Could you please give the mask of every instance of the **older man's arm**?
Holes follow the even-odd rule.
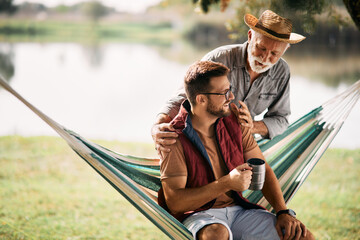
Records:
[[[288,117],[289,117],[291,113],[290,106],[290,84],[289,80],[290,78],[290,74],[284,83],[284,86],[282,86],[282,90],[279,95],[277,99],[270,105],[267,112],[264,116],[263,122],[266,126],[268,130],[268,137],[271,139],[285,131],[289,125],[288,121]]]
[[[263,137],[271,139],[285,131],[289,125],[288,121],[288,117],[291,113],[290,108],[290,95],[289,78],[284,83],[282,90],[275,101],[270,105],[267,112],[264,116],[263,120],[259,121],[254,121],[251,116],[250,112],[247,106],[243,101],[239,101],[240,109],[233,103],[231,104],[231,108],[234,113],[237,117],[240,124],[245,127],[250,128],[252,134],[259,134]]]
[[[172,150],[168,147],[176,142],[177,135],[174,131],[173,127],[170,123],[172,119],[176,116],[179,111],[181,103],[186,99],[186,95],[183,87],[181,87],[172,98],[168,100],[162,108],[160,112],[157,116],[156,120],[151,129],[151,133],[153,140],[155,144],[155,147],[160,155],[160,151],[168,152]]]
[[[164,114],[173,119],[178,113],[182,102],[187,98],[186,95],[185,91],[184,86],[181,86],[176,92],[170,99],[166,101],[165,105],[160,109],[160,114]]]

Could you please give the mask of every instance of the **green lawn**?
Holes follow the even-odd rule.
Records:
[[[56,137],[28,137],[10,136],[0,138],[0,239],[167,239],[166,235],[159,230],[148,220],[144,217],[90,167],[69,148],[64,141]],[[360,215],[359,199],[360,150],[329,149],[294,198],[289,206],[297,211],[299,217],[313,232],[318,239],[359,239],[360,233],[359,225]],[[95,141],[115,151],[142,156],[155,156],[152,144],[142,144],[101,141]]]

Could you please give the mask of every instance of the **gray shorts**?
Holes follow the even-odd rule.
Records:
[[[275,226],[276,222],[276,216],[268,211],[259,209],[253,209],[247,210],[239,206],[230,206],[232,207],[210,209],[205,211],[198,212],[185,219],[183,223],[192,233],[195,240],[196,238],[197,232],[207,225],[218,223],[224,225],[228,229],[230,237],[229,239],[242,240],[254,240],[258,239],[267,240],[279,239]]]

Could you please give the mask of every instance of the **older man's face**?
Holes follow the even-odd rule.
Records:
[[[287,43],[274,40],[260,34],[252,34],[249,38],[248,51],[248,62],[250,66],[252,71],[259,73],[265,72],[273,66],[280,58],[284,53],[288,47]]]

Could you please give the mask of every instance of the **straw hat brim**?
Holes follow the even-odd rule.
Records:
[[[270,38],[275,40],[292,44],[295,44],[300,42],[306,38],[306,37],[296,33],[291,33],[289,39],[279,38],[255,26],[258,22],[258,19],[254,16],[250,14],[246,14],[244,17],[244,21],[249,27],[255,31],[260,33]]]

